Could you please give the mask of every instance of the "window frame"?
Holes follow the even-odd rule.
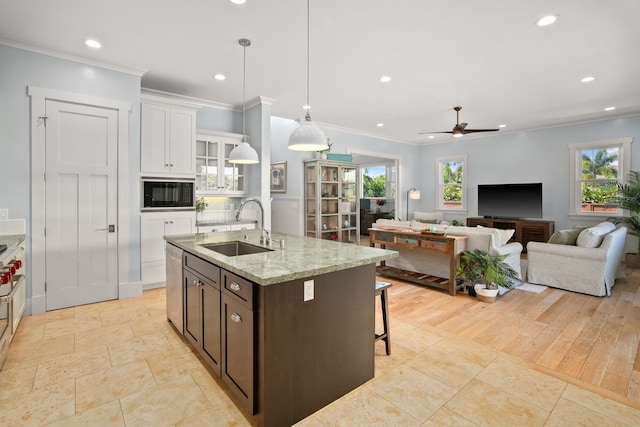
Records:
[[[614,216],[621,216],[625,213],[620,209],[615,212],[585,212],[581,211],[582,199],[581,185],[583,181],[582,176],[582,151],[592,149],[603,149],[618,148],[618,173],[617,182],[622,183],[630,171],[631,165],[631,144],[634,140],[630,137],[577,143],[569,144],[569,159],[570,163],[569,184],[569,216],[575,218],[606,218]]]
[[[466,213],[468,204],[467,189],[468,154],[461,154],[459,155],[445,156],[435,158],[435,170],[436,174],[435,185],[435,193],[437,197],[437,203],[436,210],[442,211],[462,213]],[[445,207],[444,202],[444,190],[445,184],[443,181],[443,175],[444,165],[451,162],[461,162],[463,171],[462,180],[460,186],[462,190],[461,208],[455,208]]]
[[[361,198],[373,200],[381,198],[395,200],[397,196],[397,168],[395,160],[394,162],[373,163],[364,165],[360,165],[360,192]],[[385,167],[385,197],[365,197],[364,192],[364,173],[365,169],[372,168],[375,167]],[[391,194],[395,188],[396,194]],[[396,169],[394,174],[394,168]]]

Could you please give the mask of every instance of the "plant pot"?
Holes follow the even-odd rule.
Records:
[[[640,254],[630,253],[626,253],[625,256],[625,263],[626,267],[636,268],[640,268]]]
[[[499,291],[498,289],[487,289],[484,284],[476,284],[474,287],[478,300],[485,302],[493,302],[495,301]]]
[[[473,285],[466,285],[466,289],[469,296],[474,297],[476,297],[476,294],[475,289]]]

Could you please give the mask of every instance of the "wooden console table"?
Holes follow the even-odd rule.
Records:
[[[449,236],[440,234],[415,232],[410,230],[394,230],[369,228],[370,246],[374,247],[377,243],[383,249],[387,246],[403,247],[428,252],[449,254],[449,278],[443,278],[434,276],[424,273],[414,272],[386,266],[384,260],[377,268],[377,275],[392,277],[416,283],[435,287],[446,290],[454,297],[456,293],[456,289],[459,284],[456,279],[456,270],[459,259],[459,254],[465,250],[467,236]]]

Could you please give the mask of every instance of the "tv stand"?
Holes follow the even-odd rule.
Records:
[[[523,245],[523,253],[526,252],[526,246],[529,241],[547,242],[554,230],[554,222],[542,220],[528,220],[489,218],[473,217],[475,218],[467,218],[466,223],[469,227],[481,226],[502,229],[514,229],[515,231],[511,241],[517,241]]]

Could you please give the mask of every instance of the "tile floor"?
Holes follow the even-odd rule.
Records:
[[[140,297],[60,310],[23,319],[0,375],[0,426],[239,426],[252,424],[237,408],[221,382],[213,378],[193,351],[166,321],[164,288],[147,291]],[[592,387],[548,376],[509,356],[430,328],[419,328],[394,319],[391,313],[392,356],[385,356],[383,341],[376,344],[376,374],[374,379],[299,423],[300,426],[468,426],[481,425],[514,426],[640,426],[640,410],[621,401],[611,400]]]

